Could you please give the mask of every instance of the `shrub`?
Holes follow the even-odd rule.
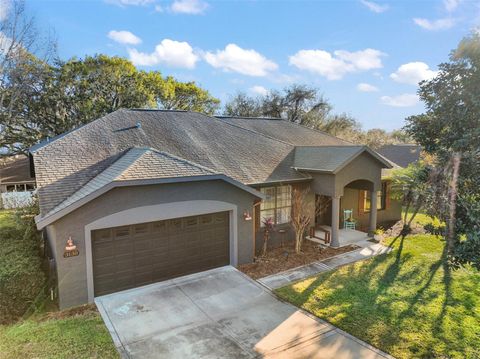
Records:
[[[33,215],[35,208],[23,208],[20,212],[1,211],[0,220],[0,323],[7,323],[15,320],[21,317],[32,304],[41,291],[45,283],[46,277],[42,267],[42,260],[39,249],[40,239],[39,233],[35,228],[33,222]]]
[[[424,225],[424,228],[427,233],[434,235],[443,235],[445,234],[445,230],[446,228],[444,224],[436,225],[433,223],[428,223]]]

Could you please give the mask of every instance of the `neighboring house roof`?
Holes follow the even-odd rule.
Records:
[[[201,180],[221,179],[253,194],[258,197],[262,196],[259,192],[210,169],[164,152],[149,148],[133,148],[128,150],[112,164],[96,176],[84,186],[46,214],[37,218],[37,224],[40,229],[62,216],[72,211],[87,202],[113,188],[130,185],[131,183],[140,184],[168,183]]]
[[[299,170],[332,173],[336,173],[343,168],[354,159],[362,153],[367,152],[380,162],[384,166],[388,168],[391,167],[390,162],[365,146],[323,146],[319,147],[305,146],[297,146],[295,150],[294,164],[294,168]]]
[[[386,158],[385,159],[390,163],[391,167],[392,168],[383,168],[381,172],[381,175],[382,179],[391,179],[392,175],[393,175],[394,171],[402,167],[391,161]]]
[[[0,183],[3,184],[34,183],[36,179],[30,176],[30,170],[29,159],[25,156],[22,155],[18,156],[13,156],[6,159],[4,164],[0,165]]]
[[[296,146],[331,146],[338,145],[345,146],[354,145],[353,143],[340,139],[322,131],[310,129],[306,127],[293,123],[289,121],[276,118],[252,118],[238,117],[216,116],[222,120],[242,128],[251,130]]]
[[[376,151],[396,164],[401,167],[406,167],[410,164],[419,161],[422,148],[421,146],[414,144],[399,144],[395,145],[390,145],[384,146]]]

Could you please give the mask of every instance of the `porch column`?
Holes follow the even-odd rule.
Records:
[[[368,235],[373,238],[377,225],[377,192],[375,191],[370,191],[370,205],[369,226],[369,230]]]
[[[339,239],[339,228],[340,206],[340,197],[332,197],[332,209],[331,230],[331,244],[329,244],[333,247],[338,247],[340,246]]]

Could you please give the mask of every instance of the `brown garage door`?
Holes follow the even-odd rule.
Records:
[[[218,213],[124,226],[92,231],[93,269],[95,296],[106,294],[217,267],[229,264],[229,219],[228,212]]]

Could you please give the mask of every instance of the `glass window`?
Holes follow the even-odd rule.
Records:
[[[291,215],[292,188],[289,184],[285,186],[267,187],[259,189],[267,197],[260,203],[260,224],[263,228],[263,220],[267,218],[272,218],[274,224],[290,223]]]
[[[382,182],[382,190],[377,192],[377,210],[382,210],[386,208],[387,183],[388,182]],[[364,201],[364,210],[365,212],[369,212],[371,207],[370,195],[369,191],[363,191]]]
[[[26,184],[25,187],[26,185],[26,190],[29,191],[34,191],[35,189],[35,185],[31,184]]]

